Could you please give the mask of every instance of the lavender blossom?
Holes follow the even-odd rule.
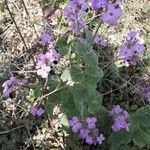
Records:
[[[98,120],[94,117],[88,117],[86,120],[86,121],[88,124],[88,128],[90,129],[95,128],[96,125],[95,124],[97,121]]]
[[[37,116],[42,116],[45,112],[45,110],[41,108],[39,108],[39,110],[38,108],[36,112]]]
[[[111,26],[118,24],[117,23],[118,18],[121,16],[122,16],[123,13],[122,12],[121,8],[118,6],[116,6],[112,4],[108,4],[105,12],[102,13],[101,19],[105,22],[109,24]]]
[[[99,129],[96,128],[96,124],[97,120],[95,117],[87,117],[85,120],[87,124],[86,123],[86,127],[83,128],[81,123],[80,123],[78,118],[77,117],[73,117],[70,121],[69,119],[69,124],[72,129],[73,132],[76,133],[79,131],[79,135],[82,140],[89,145],[91,145],[102,144],[105,139],[105,138],[102,133],[99,133]]]
[[[40,108],[32,107],[30,111],[33,116],[39,116],[39,117],[43,115],[45,112],[46,111],[42,108]]]
[[[33,116],[37,116],[36,115],[37,108],[33,107],[32,107],[30,111]]]
[[[37,70],[37,74],[41,76],[43,78],[47,78],[51,69],[50,70],[50,66],[45,65],[47,64],[42,64],[41,68]]]
[[[80,132],[80,137],[83,139],[87,138],[87,137],[90,132],[90,130],[88,129],[81,129]]]
[[[106,0],[90,0],[90,2],[91,2],[94,9],[95,10],[97,10],[101,8],[106,8],[107,4],[108,6],[108,1]]]
[[[77,117],[73,117],[70,121],[69,119],[69,123],[72,128],[72,131],[75,133],[79,131],[81,129],[82,125],[79,121]]]
[[[127,66],[131,65],[135,65],[139,63],[140,63],[140,56],[141,58],[144,54],[145,50],[144,44],[140,42],[138,33],[134,31],[130,31],[125,38],[125,40],[121,48],[120,47],[119,53],[118,53],[121,60],[123,64],[123,65]]]
[[[127,122],[125,117],[123,116],[117,116],[114,121],[114,124],[112,126],[113,131],[117,132],[121,130],[122,129],[126,129],[124,130],[129,131],[130,124]]]
[[[118,105],[115,106],[111,109],[110,114],[113,118],[114,122],[112,126],[112,130],[116,132],[120,131],[122,129],[126,129],[124,130],[129,131],[130,123],[129,124],[128,119],[129,115],[127,111],[122,108]]]
[[[104,135],[102,134],[100,134],[97,138],[97,140],[98,144],[102,144],[105,139]]]
[[[52,39],[51,33],[48,31],[46,31],[42,33],[40,39],[39,43],[43,46],[45,46],[51,43]]]
[[[60,55],[56,50],[52,49],[50,51],[45,54],[47,59],[48,60],[52,62],[54,61],[58,61],[60,59]]]
[[[104,47],[106,47],[108,45],[107,40],[102,37],[103,36],[97,35],[96,35],[95,39],[95,43]]]
[[[149,103],[150,101],[150,86],[148,85],[144,85],[146,86],[141,86],[139,87],[139,91]]]
[[[29,82],[27,80],[23,79],[17,79],[17,78],[13,76],[11,77],[10,78],[10,79],[4,82],[2,86],[4,89],[3,90],[3,94],[5,97],[9,97],[10,93],[12,92],[13,88],[14,85],[23,86],[27,84]]]
[[[68,21],[69,28],[76,34],[80,34],[80,31],[83,29],[87,28],[85,19],[84,19],[86,15],[86,10],[88,7],[88,3],[83,0],[70,0],[68,4],[69,5],[65,7],[64,11],[64,15],[67,17]]]
[[[123,111],[123,107],[122,109],[119,105],[114,106],[111,110],[110,113],[110,114],[114,116],[116,115],[120,115]]]
[[[85,140],[86,143],[90,145],[91,145],[95,142],[94,141],[92,136],[87,136]]]

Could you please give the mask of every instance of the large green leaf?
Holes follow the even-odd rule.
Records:
[[[131,115],[131,123],[133,128],[139,128],[141,125],[144,126],[150,127],[150,107],[148,104],[147,106],[139,108],[136,112]]]
[[[110,139],[109,140],[111,144],[111,150],[120,150],[120,147],[123,145],[127,145],[131,140],[131,136],[129,132],[123,131],[119,131],[121,132],[114,132],[110,135]]]
[[[85,29],[86,37],[86,42],[92,44],[93,42],[93,36],[92,32],[87,29],[86,31]]]
[[[66,68],[63,72],[61,76],[61,78],[64,82],[69,81],[71,81],[80,82],[84,80],[83,72],[80,67],[79,65],[75,64],[76,65],[72,65],[70,68]]]
[[[87,53],[88,49],[88,45],[84,42],[77,41],[79,42],[76,42],[75,46],[75,50],[79,55],[80,56],[84,58],[86,53]]]
[[[96,88],[97,83],[103,78],[103,71],[101,69],[97,67],[96,69],[91,68],[93,67],[89,67],[87,68],[86,69],[84,74],[84,78],[85,82],[84,82],[87,86],[87,84]]]
[[[143,147],[145,145],[150,145],[150,128],[144,127],[139,127],[141,128],[137,130],[132,133],[133,139],[134,144],[140,147]]]

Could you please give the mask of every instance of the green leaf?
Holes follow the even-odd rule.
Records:
[[[92,67],[88,67],[88,69],[87,67],[84,74],[85,80],[85,84],[90,84],[88,85],[93,86],[93,89],[95,86],[95,89],[97,84],[103,77],[103,71],[99,68],[98,68],[95,70],[94,71]]]
[[[48,79],[47,86],[49,91],[52,91],[56,89],[56,88],[61,82],[60,78],[56,77],[50,77],[52,78]]]
[[[42,87],[41,83],[37,82],[33,87],[34,93],[34,95],[36,98],[41,96],[42,92]]]
[[[139,126],[142,126],[140,125],[150,127],[150,107],[148,104],[147,106],[139,108],[135,113],[131,115],[131,126],[133,126],[133,128],[139,128]]]
[[[91,43],[92,45],[93,40],[93,36],[92,32],[87,29],[86,31],[85,29],[86,35],[86,41],[87,43]]]
[[[67,116],[64,114],[61,119],[61,121],[60,121],[62,125],[68,128],[69,128],[69,122]]]
[[[70,69],[68,68],[66,68],[63,72],[61,76],[62,81],[64,82],[68,81],[72,81],[71,72],[70,74]]]
[[[89,47],[89,49],[85,55],[84,60],[85,58],[85,63],[89,66],[94,67],[92,68],[97,68],[99,63],[98,62],[98,56],[97,55],[92,48],[93,47]]]
[[[150,128],[144,127],[140,127],[140,129],[135,131],[132,133],[133,138],[133,142],[136,143],[134,144],[140,147],[143,147],[145,145],[150,145]]]
[[[111,143],[111,150],[119,150],[121,146],[121,145],[125,144],[125,145],[129,143],[131,140],[131,136],[129,132],[123,131],[119,131],[121,132],[113,132],[110,136],[109,142]]]
[[[88,50],[88,45],[86,45],[84,41],[82,44],[79,40],[78,42],[76,42],[75,46],[75,50],[79,55],[80,56],[84,57],[86,53]]]
[[[69,68],[72,80],[78,82],[82,81],[84,76],[83,77],[83,72],[79,66],[80,65],[72,65],[70,69]]]

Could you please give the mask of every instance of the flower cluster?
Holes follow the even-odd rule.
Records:
[[[111,26],[118,24],[117,23],[118,18],[121,16],[122,16],[123,13],[121,8],[118,6],[113,5],[115,4],[107,4],[107,6],[104,12],[102,13],[101,18],[103,21],[107,23]]]
[[[52,36],[50,31],[46,31],[42,33],[40,39],[39,43],[43,46],[45,46],[52,43]]]
[[[140,40],[139,35],[138,33],[134,31],[130,31],[125,38],[125,40],[122,47],[120,48],[119,52],[119,56],[125,66],[134,65],[135,65],[140,62],[140,56],[141,58],[144,54],[145,49],[144,45]]]
[[[76,34],[80,34],[80,32],[81,30],[86,28],[87,26],[86,27],[86,22],[84,18],[85,18],[86,14],[86,11],[88,7],[88,3],[83,0],[69,0],[69,2],[67,6],[66,6],[64,10],[64,14],[68,19],[69,28]]]
[[[44,32],[41,37],[40,39],[42,40],[40,41],[42,45],[44,45],[48,44],[48,47],[49,51],[44,54],[43,53],[39,54],[39,56],[37,58],[37,65],[36,63],[37,74],[41,76],[43,78],[47,78],[49,74],[50,70],[51,72],[51,66],[50,68],[51,63],[55,62],[53,61],[58,61],[60,59],[60,55],[54,48],[53,43],[50,32]]]
[[[97,10],[101,8],[106,8],[107,4],[108,6],[108,1],[106,0],[90,0],[91,4],[92,2],[92,8],[93,6],[94,10]]]
[[[45,112],[46,111],[42,108],[40,108],[32,107],[30,111],[33,116],[39,116],[39,117],[43,115]]]
[[[126,129],[124,130],[129,131],[130,123],[129,124],[128,119],[129,115],[127,111],[122,108],[118,105],[117,105],[115,106],[114,106],[110,112],[110,114],[113,118],[114,122],[112,126],[112,130],[116,132],[120,131],[122,129]]]
[[[10,78],[10,79],[5,81],[2,86],[4,89],[3,90],[3,94],[5,97],[9,97],[10,94],[13,90],[13,86],[15,85],[20,86],[25,85],[29,82],[27,80],[23,79],[17,79],[17,78],[13,76],[11,77]]]
[[[106,47],[108,44],[107,40],[102,37],[103,36],[97,35],[96,35],[95,39],[95,43],[104,47]]]
[[[86,120],[86,127],[83,127],[82,123],[81,123],[77,117],[73,117],[70,121],[69,119],[70,128],[71,127],[73,132],[75,133],[79,133],[80,134],[80,138],[84,140],[87,144],[91,145],[102,144],[105,139],[104,135],[101,132],[99,135],[99,131],[96,127],[96,125],[97,119],[94,117],[87,117]]]
[[[146,85],[142,86],[140,86],[139,89],[141,94],[146,98],[149,103],[150,101],[150,86]]]

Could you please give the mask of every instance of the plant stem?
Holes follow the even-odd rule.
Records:
[[[97,28],[93,37],[93,43],[94,41],[96,36],[101,25],[101,22],[100,22]]]

